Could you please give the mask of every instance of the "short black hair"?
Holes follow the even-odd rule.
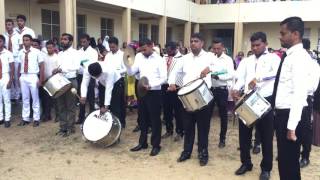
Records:
[[[7,19],[6,18],[5,23],[12,22],[10,23],[14,24],[14,21],[11,19]]]
[[[168,42],[165,46],[165,48],[176,49],[177,49],[177,43],[172,41]]]
[[[202,41],[204,41],[204,39],[201,33],[193,33],[191,36],[191,38],[196,38]]]
[[[50,40],[46,42],[46,46],[51,45],[55,46],[55,42],[54,44],[53,40]]]
[[[287,18],[280,23],[281,27],[283,25],[287,25],[287,29],[292,32],[296,31],[299,32],[300,36],[300,38],[302,38],[304,34],[304,24],[303,20],[300,17],[294,16],[292,17]]]
[[[220,44],[224,45],[223,40],[222,38],[218,37],[217,37],[212,40],[212,44],[217,44],[222,43]]]
[[[73,36],[71,34],[67,33],[63,33],[62,36],[67,36],[69,41],[73,42]]]
[[[306,38],[303,38],[302,41],[303,47],[304,49],[309,50],[310,48],[310,40]]]
[[[102,72],[102,68],[100,64],[97,62],[90,64],[88,67],[89,74],[94,77],[98,77]]]
[[[41,41],[38,39],[32,39],[32,42],[37,42],[41,47]]]
[[[255,41],[260,40],[264,43],[268,42],[267,41],[267,37],[265,33],[263,32],[256,32],[252,34],[250,38],[251,43],[252,42]]]
[[[20,14],[18,15],[17,15],[16,19],[23,19],[26,23],[26,16],[21,14]]]
[[[87,39],[90,43],[90,36],[88,34],[84,33],[83,35],[82,33],[79,39]]]
[[[139,47],[141,47],[145,45],[148,45],[149,46],[153,44],[153,43],[150,39],[146,38],[139,40]]]
[[[5,43],[5,38],[1,33],[0,36],[0,40],[1,38],[4,43]]]
[[[30,39],[32,42],[33,39],[31,35],[27,34],[25,34],[24,36],[23,34],[23,39],[26,37]]]
[[[113,36],[111,37],[109,37],[108,42],[110,44],[116,44],[118,47],[119,42],[118,38],[117,38]]]

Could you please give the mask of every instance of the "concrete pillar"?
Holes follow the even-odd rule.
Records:
[[[74,36],[74,40],[73,47],[76,47],[77,43],[77,25],[76,20],[77,16],[76,9],[76,0],[60,0],[59,6],[60,14],[60,33],[69,33],[73,35]]]
[[[148,29],[147,34],[147,38],[151,40],[151,30],[152,24],[149,24],[147,21],[148,25],[147,23],[148,28],[147,31]]]
[[[125,42],[130,43],[131,41],[131,10],[130,8],[126,8],[123,12],[122,15],[122,36],[123,42]]]
[[[0,34],[3,34],[5,31],[5,0],[0,0]]]
[[[165,47],[166,41],[167,25],[167,18],[166,16],[162,16],[161,18],[160,16],[159,25],[159,44],[162,46],[160,47]]]
[[[241,22],[237,22],[235,23],[234,34],[234,44],[233,53],[233,57],[235,57],[238,52],[242,50],[243,34],[243,23]]]
[[[197,4],[200,4],[201,0],[195,0],[196,5]]]
[[[186,47],[190,47],[190,43],[191,31],[191,22],[189,21],[190,22],[185,22],[184,27],[184,46]]]
[[[195,33],[199,33],[200,31],[200,25],[201,24],[198,23],[194,24],[193,31]]]

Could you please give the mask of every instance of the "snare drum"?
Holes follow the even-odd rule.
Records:
[[[117,142],[120,136],[121,132],[121,124],[118,118],[113,115],[109,112],[104,113],[106,114],[100,115],[100,110],[97,110],[88,115],[88,116],[85,120],[83,125],[82,127],[82,131],[84,138],[90,142],[101,146],[106,147],[110,146]]]
[[[47,79],[44,85],[44,88],[48,93],[51,97],[56,98],[57,98],[62,95],[66,92],[71,89],[72,85],[72,83],[60,73],[58,73],[52,76]]]
[[[261,118],[267,113],[271,110],[271,106],[269,102],[256,91],[253,90],[248,93],[242,96],[236,105],[235,110],[236,113],[243,122],[247,127],[251,127],[257,120]]]
[[[197,79],[199,80],[194,81],[191,83],[189,83],[181,88],[177,93],[179,98],[183,105],[186,110],[187,111],[191,111],[191,112],[199,110],[206,106],[213,100],[213,96],[210,90],[202,79]]]

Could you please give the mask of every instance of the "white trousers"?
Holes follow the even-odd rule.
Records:
[[[15,60],[14,64],[15,68],[14,73],[14,80],[11,87],[11,99],[16,99],[17,101],[20,97],[21,92],[18,78],[18,70],[19,62],[16,62]]]
[[[40,119],[40,109],[39,94],[39,90],[37,86],[37,82],[39,81],[37,74],[21,74],[20,81],[22,96],[22,100],[23,104],[22,109],[22,119],[25,121],[30,121],[29,117],[30,113],[30,93],[32,97],[33,121],[39,121]]]
[[[7,72],[6,74],[2,74],[2,79],[0,79],[0,120],[6,119],[4,120],[6,121],[10,121],[11,115],[11,108],[10,93],[10,89],[7,89],[7,85],[9,81],[9,75]],[[5,116],[4,118],[3,110],[3,106],[4,104]]]

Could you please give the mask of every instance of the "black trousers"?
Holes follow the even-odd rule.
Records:
[[[138,106],[139,109],[139,99],[137,91],[137,87],[139,80],[137,79],[135,79],[135,94],[137,98]],[[138,109],[138,113],[136,114],[138,114],[137,121],[138,126],[140,126],[140,121],[141,123],[140,117],[141,117]]]
[[[110,104],[110,111],[112,112],[118,117],[123,128],[126,126],[126,122],[125,120],[126,114],[126,110],[125,91],[125,85],[124,78],[120,78],[114,85],[112,92],[112,96]]]
[[[176,126],[175,130],[177,134],[182,135],[183,135],[183,106],[180,100],[179,99],[176,91],[174,92],[167,91],[167,89],[169,85],[168,84],[164,84],[163,86],[162,84],[163,102],[163,118],[165,122],[166,126],[166,131],[169,133],[173,133],[173,117],[175,118],[176,122]]]
[[[121,109],[122,107],[120,106],[121,102],[119,101],[123,100],[124,97],[120,98],[119,99],[122,89],[124,92],[122,84],[117,81],[114,85],[112,92],[110,104],[110,110],[112,114],[116,116],[119,120],[123,128],[124,126],[125,128],[125,121],[124,123],[121,115]],[[99,105],[100,107],[104,106],[105,94],[105,86],[99,83],[98,89],[99,91]]]
[[[280,109],[282,110],[275,109],[275,125],[277,141],[278,157],[278,165],[280,180],[301,180],[299,160],[301,143],[304,136],[304,128],[306,128],[306,121],[303,117],[301,120],[298,124],[296,128],[295,133],[297,137],[297,141],[294,142],[287,139],[287,126],[289,115],[290,109]],[[304,116],[305,110],[302,110],[302,117]]]
[[[304,133],[305,135],[303,139],[302,140],[302,147],[301,157],[309,160],[309,156],[310,156],[312,142],[313,134],[313,127],[311,119],[313,106],[313,98],[312,96],[308,96],[307,100],[308,104],[309,105],[305,108],[304,109],[303,117],[301,118],[305,119],[306,125],[306,126],[304,129],[305,132]]]
[[[43,87],[40,87],[39,90],[39,96],[42,108],[42,115],[41,119],[50,120],[51,120],[51,110],[53,106],[53,101],[54,101],[53,99]]]
[[[221,123],[220,132],[220,141],[225,141],[226,137],[228,122],[227,108],[228,96],[228,91],[227,87],[218,88],[220,87],[217,88],[213,88],[211,89],[214,97],[214,99],[211,112],[212,110],[212,113],[215,105],[215,104],[218,106],[220,119]]]
[[[198,143],[198,152],[206,152],[207,154],[208,144],[208,137],[210,128],[211,112],[212,103],[200,110],[195,112],[191,112],[183,111],[184,115],[184,151],[187,152],[192,153],[195,135],[195,126],[197,123]]]
[[[265,116],[258,120],[255,126],[256,129],[259,133],[261,137],[262,151],[262,160],[260,164],[261,169],[264,171],[271,171],[272,169],[273,153],[273,145],[274,123],[274,116],[273,111],[269,111]],[[248,166],[252,165],[252,163],[250,153],[251,140],[253,127],[248,128],[242,121],[243,120],[239,120],[239,135],[240,149],[240,153],[241,163]],[[271,101],[271,97],[267,97],[269,98],[265,98],[270,102]]]
[[[94,111],[95,109],[94,104],[95,106],[95,79],[91,78],[90,79],[87,92],[87,101],[89,104],[89,109],[90,113]],[[78,117],[80,122],[83,122],[85,120],[86,104],[80,104],[79,113]],[[78,93],[80,97],[80,92],[81,84],[83,76],[79,74],[77,77],[77,81],[79,85],[78,89]]]
[[[151,138],[151,145],[154,147],[160,147],[161,139],[161,130],[162,128],[160,115],[161,117],[161,90],[151,90],[143,97],[139,99],[139,103],[138,110],[140,114],[140,124],[139,122],[140,129],[140,133],[139,144],[143,144],[141,145],[147,144],[147,135],[149,124],[151,124],[152,133]]]

